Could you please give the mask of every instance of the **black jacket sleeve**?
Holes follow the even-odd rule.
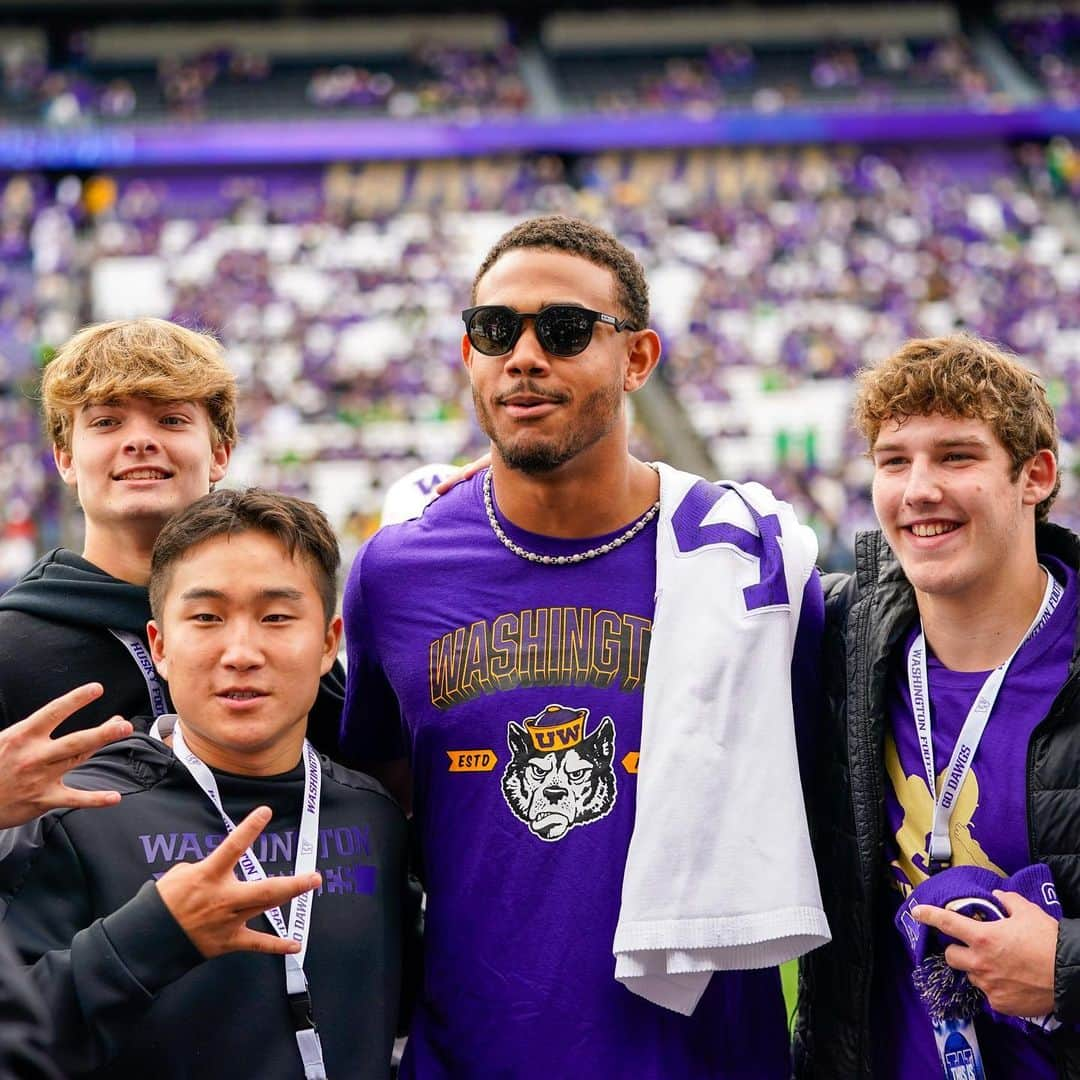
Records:
[[[1063,919],[1059,926],[1055,960],[1054,991],[1055,1004],[1054,1014],[1062,1023],[1075,1026],[1080,1023],[1080,919]]]
[[[53,1051],[62,1070],[81,1071],[107,1064],[137,1027],[156,993],[201,962],[201,956],[163,903],[154,882],[148,881],[124,906],[99,918],[92,908],[93,890],[60,815],[50,815],[8,833],[0,849],[5,856],[0,864],[0,917],[44,1002],[53,1024]]]
[[[15,955],[6,937],[0,934],[0,1080],[60,1080],[60,1075],[53,1065],[48,1051],[49,1033],[47,1018],[42,1004],[20,969]]]

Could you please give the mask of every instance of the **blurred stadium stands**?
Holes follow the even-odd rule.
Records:
[[[230,481],[264,483],[312,497],[327,509],[351,549],[372,529],[384,487],[422,461],[464,459],[482,448],[459,359],[460,310],[481,253],[508,225],[535,212],[564,211],[611,226],[645,261],[666,353],[661,380],[641,403],[635,437],[641,453],[705,461],[715,474],[760,478],[794,501],[818,529],[827,563],[843,566],[854,529],[871,524],[867,467],[845,421],[852,372],[910,338],[963,326],[1017,350],[1046,376],[1066,439],[1060,519],[1080,526],[1074,442],[1080,434],[1080,104],[1077,93],[1078,6],[1010,3],[975,15],[945,4],[608,12],[562,10],[515,20],[487,14],[323,17],[209,21],[116,20],[69,33],[6,13],[0,47],[0,411],[5,451],[0,476],[0,580],[10,580],[36,552],[64,537],[77,544],[78,517],[59,490],[29,392],[48,352],[86,321],[153,313],[220,333],[243,383],[242,434]]]

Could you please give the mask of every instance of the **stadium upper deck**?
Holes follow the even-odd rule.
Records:
[[[778,485],[821,527],[825,546],[842,551],[854,529],[869,522],[865,472],[844,426],[850,372],[911,337],[964,325],[1021,351],[1050,378],[1067,440],[1080,435],[1080,235],[1066,192],[1080,189],[1080,155],[1063,144],[1054,148],[936,150],[925,146],[868,151],[855,148],[605,155],[579,160],[568,176],[556,158],[374,164],[236,174],[97,175],[85,181],[22,176],[9,179],[0,198],[0,230],[8,252],[0,273],[0,352],[8,368],[0,396],[11,415],[3,437],[22,465],[0,473],[0,506],[32,506],[31,520],[48,531],[51,463],[33,434],[32,403],[23,399],[43,344],[61,341],[84,321],[153,313],[218,331],[241,378],[243,437],[230,474],[236,482],[261,482],[314,497],[354,542],[369,526],[386,484],[421,461],[469,456],[481,447],[460,362],[458,310],[467,303],[470,272],[486,245],[509,224],[532,211],[560,210],[610,224],[646,261],[666,354],[662,370],[689,422],[714,455],[716,472],[755,476]],[[1072,514],[1075,481],[1068,478],[1061,513]],[[638,433],[641,452],[653,456],[647,433]]]
[[[312,154],[330,154],[342,127],[320,142],[317,120],[438,120],[424,139],[416,131],[400,146],[414,156],[535,149],[573,150],[581,113],[589,114],[595,146],[629,145],[665,136],[602,124],[603,115],[657,113],[690,118],[697,126],[666,126],[671,146],[724,140],[862,138],[887,129],[883,119],[898,111],[937,109],[908,130],[922,138],[930,121],[946,136],[1068,134],[1077,102],[1075,10],[1050,15],[1038,6],[1011,5],[976,22],[962,20],[947,3],[776,9],[757,13],[720,8],[587,14],[557,11],[533,25],[489,15],[427,16],[91,26],[67,35],[8,26],[0,43],[0,124],[17,128],[22,139],[0,139],[0,158],[38,144],[51,146],[53,160],[25,160],[22,164],[79,164],[56,159],[62,146],[109,164],[150,163],[137,139],[89,138],[95,126],[134,128],[174,123],[258,121],[308,123]],[[384,152],[370,125],[349,142],[349,152]],[[274,160],[273,141],[247,144],[247,160]],[[702,121],[727,115],[750,117],[749,125],[704,127]],[[808,126],[804,120],[823,111],[851,114]],[[501,118],[505,123],[487,138],[477,129]],[[474,128],[466,134],[448,132],[447,122]],[[31,133],[40,126],[50,130],[47,145]],[[876,123],[852,126],[859,116],[877,117]],[[804,118],[801,124],[781,122],[792,112]],[[507,123],[518,139],[507,146]],[[973,133],[963,121],[980,117]],[[193,153],[203,137],[193,130]]]

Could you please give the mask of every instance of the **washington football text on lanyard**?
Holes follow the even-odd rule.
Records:
[[[908,682],[917,738],[930,791],[935,796],[929,855],[932,864],[949,864],[952,855],[949,828],[955,800],[972,766],[976,751],[1010,665],[1022,646],[1042,630],[1053,614],[1064,593],[1063,588],[1044,566],[1047,577],[1047,584],[1039,611],[1022,639],[1009,657],[989,674],[969,711],[958,737],[942,783],[941,791],[937,794],[926,662],[926,648],[922,626],[908,654]]]
[[[308,891],[293,899],[288,926],[279,907],[271,907],[264,913],[281,939],[298,941],[300,948],[296,954],[285,954],[286,989],[298,1047],[307,1080],[326,1080],[321,1041],[313,1021],[308,984],[303,968],[308,942],[313,891]],[[305,782],[294,875],[311,875],[316,866],[321,786],[321,769],[317,754],[306,738],[303,745]],[[162,739],[169,733],[167,721],[172,721],[173,753],[188,770],[220,815],[227,832],[232,833],[236,826],[223,807],[216,779],[208,766],[189,749],[184,739],[178,717],[158,717],[151,730],[152,735]],[[266,874],[252,849],[248,847],[237,862],[246,881],[266,881]]]

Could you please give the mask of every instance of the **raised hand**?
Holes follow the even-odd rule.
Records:
[[[132,723],[117,716],[96,727],[53,739],[52,732],[76,711],[102,695],[103,689],[100,683],[87,683],[53,700],[27,718],[0,731],[0,827],[12,827],[33,819],[51,809],[101,807],[119,802],[121,795],[115,791],[83,791],[64,785],[62,776],[107,744],[132,734]]]
[[[251,930],[246,923],[270,908],[281,905],[321,885],[319,873],[271,878],[255,882],[239,881],[234,873],[234,868],[245,850],[252,845],[272,816],[269,807],[259,807],[248,814],[211,854],[199,862],[175,864],[156,883],[162,901],[205,959],[236,951],[250,951],[275,954],[299,952],[299,942],[280,938],[276,933]]]

